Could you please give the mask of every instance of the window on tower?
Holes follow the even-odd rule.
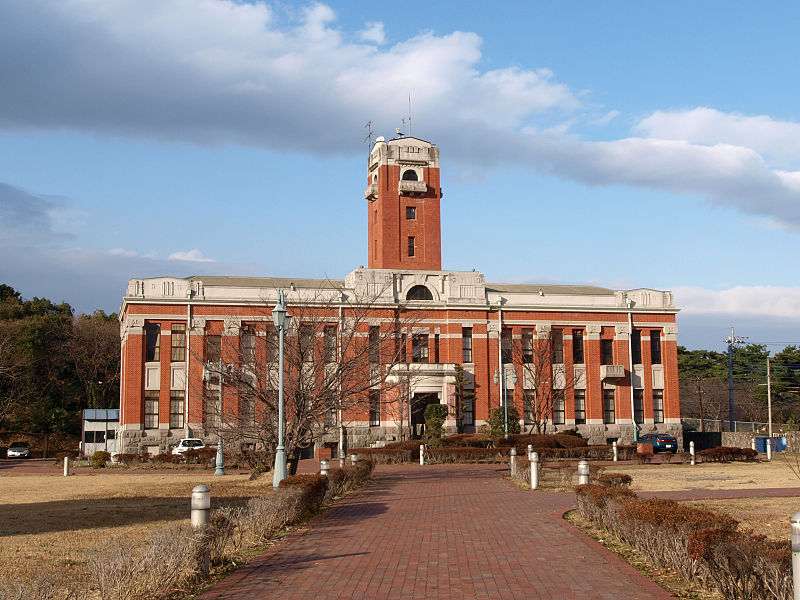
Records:
[[[402,180],[407,181],[418,181],[418,177],[416,172],[412,169],[408,169],[403,173]]]
[[[406,209],[406,219],[409,220],[415,220],[416,218],[416,207],[411,206],[407,206]]]
[[[415,237],[409,235],[408,240],[408,256],[410,257],[414,257],[415,255]]]

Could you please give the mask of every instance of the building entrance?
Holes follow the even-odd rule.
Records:
[[[413,439],[420,439],[424,433],[425,423],[424,416],[425,408],[430,404],[438,404],[440,401],[438,393],[415,393],[411,400],[411,433]]]

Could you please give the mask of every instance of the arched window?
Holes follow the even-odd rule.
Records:
[[[372,182],[375,183],[379,182],[378,181],[378,176],[376,172],[373,176]]]
[[[422,285],[416,285],[411,288],[407,293],[406,298],[408,300],[433,300],[433,296],[429,289]]]
[[[418,181],[418,177],[416,172],[412,169],[408,169],[403,173],[402,180],[409,181]]]

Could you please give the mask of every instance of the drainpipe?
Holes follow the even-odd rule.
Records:
[[[344,318],[343,305],[340,303],[339,310],[339,330],[338,334],[339,369],[339,382],[338,380],[339,394],[337,412],[338,436],[338,447],[337,456],[341,459],[344,455],[344,433],[342,421],[342,400],[341,396],[342,392],[341,371],[341,366],[343,361],[342,348],[342,333],[344,325]],[[342,296],[342,302],[344,299]]]
[[[184,386],[184,437],[186,438],[190,437],[188,419],[189,395],[190,344],[190,337],[192,318],[192,306],[190,300],[187,298],[187,314],[186,337],[186,346]]]
[[[629,362],[630,388],[630,399],[634,438],[633,439],[634,443],[638,443],[638,426],[635,420],[634,384],[634,372],[632,348],[633,325],[631,307],[632,309],[633,301],[627,298],[626,302],[628,309],[628,313],[629,335],[628,340]]]
[[[499,406],[503,406],[505,402],[504,394],[503,392],[505,375],[502,357],[502,325],[503,321],[502,314],[502,298],[498,297],[498,344],[498,381],[500,397],[500,402]]]

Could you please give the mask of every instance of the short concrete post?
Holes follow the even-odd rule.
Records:
[[[696,463],[695,444],[695,442],[694,441],[690,441],[689,446],[690,459],[690,463],[693,467]]]
[[[196,486],[192,489],[191,502],[191,527],[196,528],[201,527],[209,523],[210,511],[210,489],[206,486],[201,484]]]
[[[63,474],[65,477],[69,476],[70,461],[70,457],[68,456],[64,456]]]
[[[767,460],[771,462],[772,454],[772,438],[766,438],[765,440],[766,444],[766,448]]]
[[[793,595],[794,600],[800,600],[800,512],[793,514],[790,520],[791,526],[792,571],[793,573],[793,586],[794,590]]]
[[[340,468],[344,468],[346,463],[346,460],[343,454],[339,458],[339,464]]]
[[[528,444],[527,448],[527,452],[528,460],[530,461],[532,460],[533,448],[532,444]]]
[[[539,472],[539,460],[538,453],[531,451],[531,460],[530,464],[531,472],[531,488],[534,490],[538,488]]]
[[[329,460],[325,458],[323,458],[320,462],[320,475],[324,475],[327,476],[329,472],[330,469]]]
[[[578,485],[589,484],[590,476],[589,462],[586,460],[580,460],[578,464]]]
[[[617,441],[613,441],[612,443],[613,457],[613,462],[618,462],[618,452]]]
[[[421,467],[425,464],[424,461],[424,445],[421,444],[419,448],[419,463]]]
[[[356,453],[352,453],[351,455],[350,453],[350,459],[351,465],[355,466],[358,460],[358,456]]]
[[[510,469],[512,477],[516,476],[517,466],[517,453],[516,448],[511,448],[510,453]]]
[[[758,450],[757,449],[757,442],[755,437],[752,437],[751,440],[751,449],[754,451]]]

